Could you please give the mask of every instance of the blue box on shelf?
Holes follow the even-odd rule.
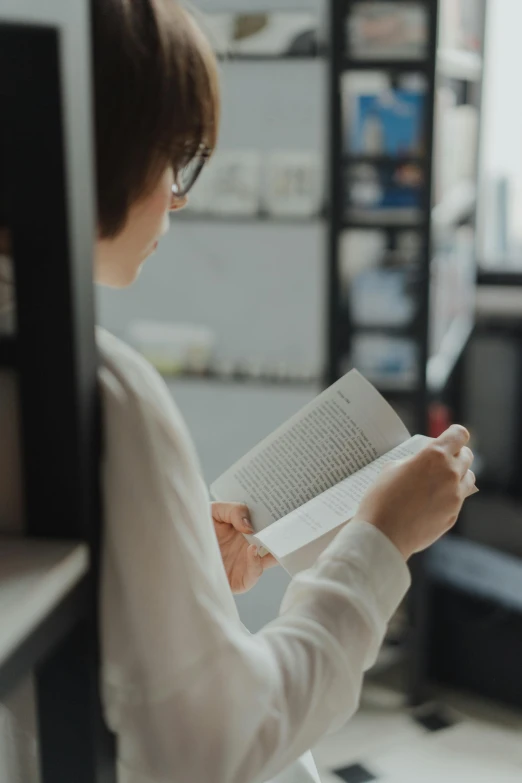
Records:
[[[358,154],[375,154],[395,156],[422,154],[423,145],[424,92],[395,89],[391,89],[372,95],[359,95],[354,98],[355,110],[348,125],[349,131],[348,148],[350,152]]]

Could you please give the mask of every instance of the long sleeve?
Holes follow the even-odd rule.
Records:
[[[284,599],[281,616],[253,636],[241,626],[225,575],[194,450],[170,395],[157,375],[146,363],[111,337],[102,335],[104,365],[101,375],[105,422],[105,530],[102,599],[103,683],[107,720],[118,736],[121,783],[163,783],[197,781],[220,783],[259,783],[277,775],[334,726],[349,717],[357,709],[364,669],[373,663],[388,622],[410,583],[408,570],[398,551],[384,535],[362,521],[347,525],[314,567],[293,580]]]

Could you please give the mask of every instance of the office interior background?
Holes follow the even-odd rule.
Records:
[[[220,57],[223,98],[220,145],[195,189],[187,210],[172,215],[169,231],[131,289],[96,289],[98,322],[142,352],[164,376],[194,439],[208,484],[345,371],[355,366],[382,392],[412,431],[436,435],[456,420],[471,431],[479,494],[468,502],[452,534],[413,564],[413,594],[395,616],[376,668],[368,674],[359,713],[349,725],[315,749],[324,783],[379,781],[383,783],[500,783],[521,780],[522,662],[522,102],[517,95],[522,7],[519,0],[289,0],[264,0],[253,8],[250,0],[198,0],[196,10]],[[243,623],[254,632],[276,616],[290,578],[282,568],[274,568],[237,601]]]

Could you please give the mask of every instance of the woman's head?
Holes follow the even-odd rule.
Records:
[[[98,194],[98,238],[96,252],[96,279],[108,285],[123,286],[133,281],[146,257],[152,252],[159,237],[166,229],[169,210],[182,207],[186,199],[173,196],[172,187],[185,166],[215,147],[219,118],[219,93],[216,61],[208,42],[192,17],[174,0],[93,0],[93,47],[97,190]]]

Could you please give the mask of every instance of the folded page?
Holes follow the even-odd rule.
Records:
[[[309,501],[299,508],[255,535],[255,541],[272,553],[281,564],[292,574],[311,566],[344,524],[355,515],[363,497],[379,476],[384,466],[390,462],[407,458],[417,453],[431,441],[427,436],[416,435],[349,477]]]
[[[212,495],[219,501],[243,501],[249,505],[254,529],[260,531],[378,458],[410,437],[408,431],[393,409],[372,385],[354,369],[330,387],[252,450],[217,480],[211,487]]]

